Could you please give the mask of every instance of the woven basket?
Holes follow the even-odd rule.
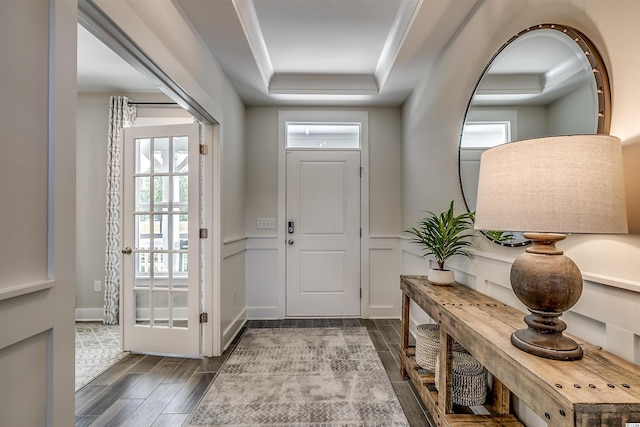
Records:
[[[465,406],[475,406],[482,405],[486,402],[487,388],[487,371],[471,354],[454,352],[453,359],[452,400],[454,404]],[[439,360],[437,360],[435,368],[436,376],[436,388],[438,387],[439,369]]]
[[[422,324],[417,327],[416,346],[416,361],[420,367],[433,372],[435,369],[436,360],[439,353],[439,342],[440,338],[439,325],[435,324]],[[466,353],[466,351],[459,343],[454,343],[453,351],[456,352]]]

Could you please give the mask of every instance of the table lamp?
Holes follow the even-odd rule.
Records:
[[[562,334],[568,325],[558,318],[577,302],[582,292],[583,283],[580,269],[554,245],[571,233],[627,233],[627,225],[621,144],[618,138],[606,134],[545,137],[508,143],[485,151],[481,159],[474,229],[490,231],[522,231],[533,244],[513,262],[510,278],[514,293],[531,313],[523,318],[528,328],[514,332],[511,337],[512,344],[523,351],[545,358],[557,360],[576,360],[582,357],[582,348],[573,340]]]

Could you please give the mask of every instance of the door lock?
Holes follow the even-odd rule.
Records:
[[[288,224],[288,232],[289,234],[293,234],[294,232],[294,221],[289,221]]]
[[[289,239],[288,242],[289,245],[293,245],[294,244],[294,240],[293,239]]]

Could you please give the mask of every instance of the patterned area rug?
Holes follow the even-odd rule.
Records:
[[[405,416],[366,328],[314,328],[310,329],[283,328],[279,329],[248,329],[204,396],[188,422],[189,426],[298,426],[346,427],[359,426],[376,427],[409,426]]]
[[[127,355],[129,353],[120,351],[120,338],[119,325],[105,325],[101,322],[76,322],[75,345],[75,391],[77,391]]]

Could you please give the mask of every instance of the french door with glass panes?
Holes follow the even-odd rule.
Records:
[[[199,128],[197,124],[126,128],[124,142],[123,261],[123,291],[121,299],[123,310],[123,350],[150,353],[196,355],[200,353],[199,329]]]

